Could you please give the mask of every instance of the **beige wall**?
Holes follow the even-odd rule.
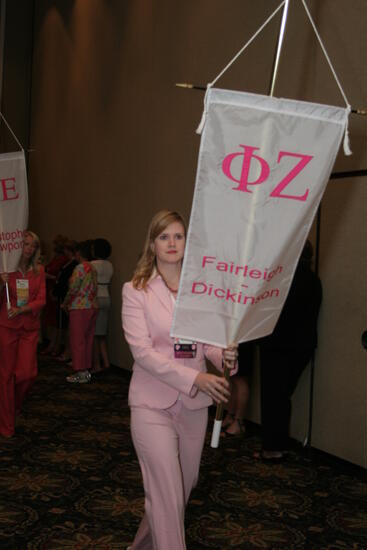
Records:
[[[201,116],[203,93],[175,88],[174,83],[185,81],[204,84],[212,79],[256,30],[278,4],[278,0],[154,0],[91,0],[57,1],[37,0],[36,4],[31,145],[36,151],[30,156],[31,224],[47,244],[60,231],[76,239],[104,236],[112,242],[115,273],[112,290],[113,302],[110,341],[112,361],[119,366],[129,367],[131,362],[120,328],[120,291],[122,282],[130,278],[143,241],[148,221],[154,212],[163,207],[179,209],[188,217],[190,210],[199,142],[195,129]],[[348,210],[351,189],[354,203],[363,205],[366,182],[349,180],[348,184],[332,183],[325,199],[327,212],[321,251],[325,258],[321,265],[325,294],[320,330],[322,341],[318,357],[314,418],[315,444],[321,448],[367,466],[367,457],[358,455],[357,445],[348,439],[347,452],[334,440],[342,437],[332,427],[333,435],[328,434],[335,404],[351,398],[342,388],[345,379],[360,375],[367,358],[357,344],[353,356],[354,370],[334,347],[346,315],[358,315],[361,330],[364,310],[342,307],[343,299],[358,302],[360,285],[365,286],[365,275],[355,266],[353,273],[353,289],[348,297],[340,290],[348,284],[351,274],[346,268],[340,276],[344,246],[351,247],[349,262],[359,267],[362,247],[357,244],[360,226],[365,223],[361,209],[348,220],[353,241],[345,241],[339,209]],[[366,0],[324,0],[308,2],[352,106],[364,106],[367,81],[364,68]],[[343,101],[322,55],[300,2],[291,2],[287,31],[275,95],[341,105]],[[219,82],[220,87],[268,93],[280,17],[274,20]],[[350,130],[354,155],[348,158],[339,154],[336,170],[367,167],[365,118],[352,116]],[[294,422],[295,435],[301,440],[307,425],[307,379],[306,375],[297,393]],[[328,381],[338,364],[339,380],[333,382],[332,398]],[[251,409],[259,410],[256,396]],[[353,413],[356,420],[365,410]]]

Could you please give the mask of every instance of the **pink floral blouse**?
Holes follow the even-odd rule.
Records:
[[[69,281],[69,288],[64,301],[64,305],[70,310],[79,309],[85,309],[98,308],[97,297],[97,291],[98,287],[97,282],[97,274],[91,263],[84,261],[77,265],[74,270]]]

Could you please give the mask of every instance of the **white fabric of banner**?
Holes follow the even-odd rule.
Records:
[[[19,152],[0,154],[0,272],[11,272],[16,271],[22,250],[23,235],[28,223],[28,195],[26,169],[24,151]]]
[[[349,109],[212,88],[207,91],[205,124],[201,140],[194,196],[180,286],[171,331],[172,336],[214,344],[224,347],[233,342],[237,343],[258,338],[272,332],[287,296],[297,263],[330,175],[348,120]]]

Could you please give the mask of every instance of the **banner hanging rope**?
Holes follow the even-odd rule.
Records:
[[[232,59],[224,68],[215,78],[212,82],[208,83],[206,88],[207,92],[221,77],[230,67],[245,50],[255,39],[263,30],[283,6],[286,0],[283,0],[281,3],[259,28],[253,35],[245,44],[236,54]],[[196,131],[197,134],[201,134],[206,119],[207,93],[204,98],[204,109],[203,113],[202,118]]]
[[[207,114],[207,93],[221,77],[261,32],[285,4],[285,10],[288,9],[288,4],[286,4],[286,0],[284,0],[253,35],[250,39],[237,53],[232,59],[216,77],[213,81],[207,84],[205,97],[204,98],[204,107],[202,117],[198,127],[196,133],[201,134],[204,126]],[[329,56],[318,32],[306,3],[305,0],[301,0],[309,20],[324,54],[339,89],[346,105],[348,115],[352,110],[346,95],[337,76],[336,72],[332,64]],[[352,153],[350,147],[348,123],[348,118],[345,128],[343,148],[346,155],[351,155]],[[283,25],[284,18],[283,17],[282,23]]]
[[[0,116],[4,121],[7,127],[17,143],[22,151],[24,151],[24,149],[22,145],[13,131],[7,121],[3,114],[0,111]]]

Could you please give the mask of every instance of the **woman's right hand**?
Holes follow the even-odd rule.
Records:
[[[227,403],[230,396],[230,392],[229,390],[230,386],[228,381],[223,377],[208,373],[199,373],[194,381],[194,385],[202,391],[208,395],[217,403]]]
[[[7,312],[9,320],[10,319],[12,319],[23,313],[25,313],[24,312],[23,308],[19,307],[10,307]]]
[[[9,280],[9,274],[5,272],[0,274],[1,282],[4,284],[8,282]]]

